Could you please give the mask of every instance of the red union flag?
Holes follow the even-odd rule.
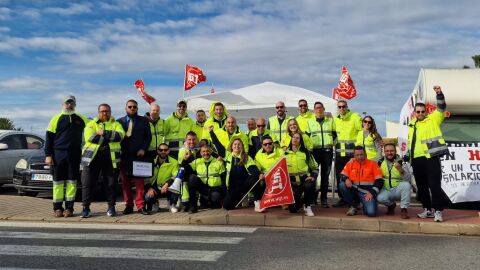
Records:
[[[140,80],[135,81],[134,85],[135,87],[141,95],[144,100],[149,104],[154,103],[156,99],[148,94],[145,90],[144,88],[145,88],[143,80],[139,79]]]
[[[295,202],[294,199],[289,176],[287,166],[286,159],[287,158],[283,157],[269,170],[265,176],[266,189],[260,203],[260,208],[262,209],[279,205],[287,204],[291,204]]]
[[[354,83],[345,65],[342,68],[342,73],[339,82],[338,87],[333,89],[333,99],[338,100],[341,98],[344,98],[349,100],[355,97],[357,93]]]
[[[206,81],[206,77],[203,73],[203,72],[200,68],[193,66],[187,64],[186,67],[185,71],[184,90],[186,91],[192,88],[196,85],[202,82]]]

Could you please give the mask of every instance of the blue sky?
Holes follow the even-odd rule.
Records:
[[[124,102],[130,98],[141,99],[132,85],[136,79],[143,78],[148,92],[158,99],[163,117],[172,112],[176,101],[180,98],[185,64],[195,64],[205,71],[209,82],[193,88],[191,94],[208,93],[213,82],[218,92],[269,81],[302,87],[329,96],[338,82],[342,64],[347,66],[358,89],[358,97],[350,102],[350,109],[361,112],[366,111],[380,121],[397,119],[400,110],[415,84],[420,68],[460,68],[464,65],[473,66],[472,55],[480,54],[480,35],[478,29],[478,1],[223,1],[122,1],[16,1],[0,0],[0,117],[7,117],[26,130],[43,133],[51,117],[60,110],[63,95],[72,93],[77,97],[77,110],[94,118],[98,103],[106,102],[112,104],[114,116],[121,117],[124,113]],[[148,109],[146,103],[141,102],[141,113]]]

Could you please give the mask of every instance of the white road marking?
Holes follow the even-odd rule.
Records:
[[[194,236],[159,235],[126,235],[108,234],[86,233],[54,233],[32,232],[24,232],[0,231],[0,238],[43,239],[60,239],[83,240],[117,241],[134,241],[165,242],[195,243],[214,244],[238,244],[246,238],[240,237]]]
[[[223,226],[177,225],[149,225],[108,223],[109,224],[87,223],[89,224],[73,223],[58,223],[36,222],[22,222],[0,221],[0,227],[32,228],[50,228],[73,229],[96,229],[119,230],[165,231],[181,231],[204,232],[213,232],[236,233],[254,233],[258,228],[246,227]]]
[[[169,249],[118,248],[108,247],[83,247],[61,246],[41,246],[19,245],[0,245],[0,255],[29,256],[67,257],[94,258],[104,258],[156,260],[200,261],[211,262],[217,261],[221,257],[226,254],[226,251],[215,251],[193,250]]]

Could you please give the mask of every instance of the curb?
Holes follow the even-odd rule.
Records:
[[[308,217],[301,215],[276,215],[260,213],[238,213],[223,211],[216,211],[215,213],[201,212],[194,214],[173,215],[168,217],[148,218],[142,217],[125,219],[120,216],[115,219],[99,217],[88,219],[81,219],[77,218],[69,219],[54,219],[37,217],[33,218],[22,218],[18,216],[2,217],[1,221],[38,221],[48,223],[63,223],[72,221],[75,223],[99,223],[103,224],[110,223],[132,224],[185,225],[226,225],[264,227],[281,227],[315,229],[325,229],[358,231],[396,233],[429,234],[469,236],[480,236],[480,224],[451,223],[447,222],[440,223],[430,222],[380,220],[376,219],[358,217],[356,218],[337,218],[317,216],[313,217]]]

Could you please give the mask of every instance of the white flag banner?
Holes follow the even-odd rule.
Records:
[[[469,142],[447,142],[450,154],[443,156],[441,160],[442,170],[442,188],[453,204],[454,203],[473,201],[480,201],[480,147],[479,149],[480,142],[473,143]]]

